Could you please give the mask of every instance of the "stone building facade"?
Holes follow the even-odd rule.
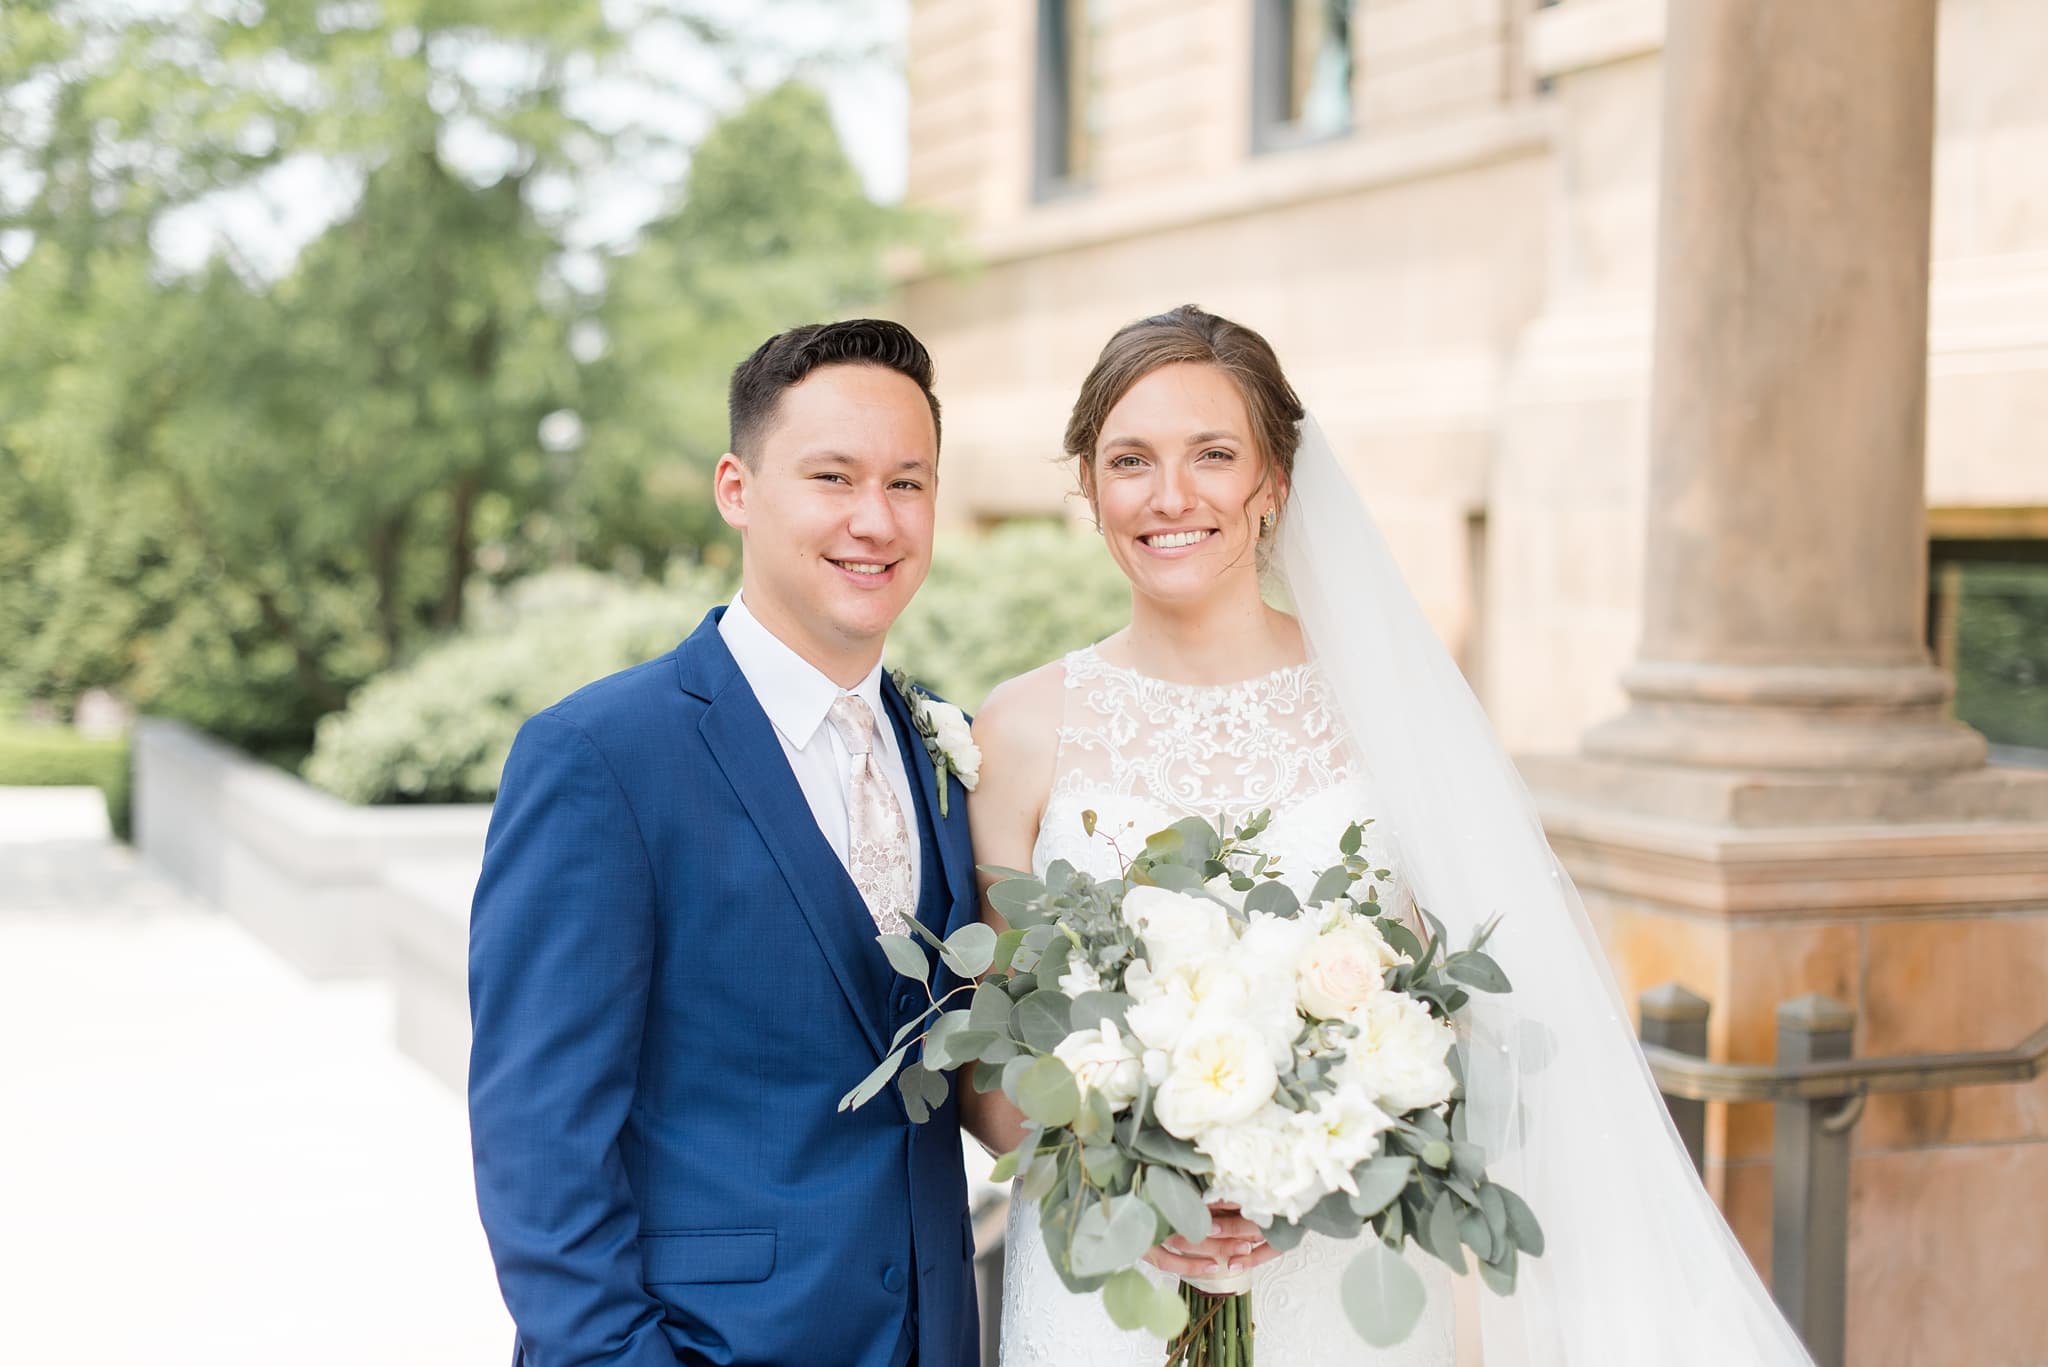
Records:
[[[1712,1001],[1711,1058],[1770,1063],[1781,1004],[1819,994],[1806,1016],[1850,1023],[1856,1055],[1877,1058],[2010,1047],[2048,1019],[2048,770],[2010,767],[1946,714],[1958,566],[1999,559],[2048,580],[2048,171],[2048,11],[2036,0],[1560,0],[913,0],[909,196],[958,217],[973,264],[905,280],[899,312],[933,347],[949,412],[942,513],[956,524],[1073,513],[1057,449],[1067,407],[1103,339],[1126,321],[1192,300],[1266,332],[1372,505],[1420,598],[1523,765],[1627,994],[1673,979]],[[2030,1083],[1877,1096],[1851,1118],[1843,1360],[1861,1367],[2048,1363],[2048,1300],[2034,1292],[2048,1248],[2048,1076]],[[1760,1265],[1773,1258],[1772,1109],[1714,1104],[1706,1140],[1707,1181]]]

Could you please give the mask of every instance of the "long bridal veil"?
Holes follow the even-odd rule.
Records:
[[[1811,1362],[1699,1181],[1662,1104],[1579,896],[1548,846],[1533,803],[1457,667],[1428,624],[1320,428],[1306,418],[1280,537],[1278,564],[1315,658],[1354,738],[1416,898],[1445,924],[1455,946],[1491,917],[1501,917],[1491,950],[1515,984],[1504,998],[1475,993],[1467,1050],[1468,1132],[1490,1155],[1489,1171],[1523,1195],[1546,1229],[1544,1256],[1522,1262],[1512,1297],[1483,1296],[1480,1322],[1485,1367],[1807,1367]]]

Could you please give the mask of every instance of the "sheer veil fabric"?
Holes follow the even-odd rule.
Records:
[[[1275,560],[1316,661],[1347,724],[1417,901],[1444,922],[1455,945],[1495,915],[1501,920],[1490,949],[1515,983],[1505,998],[1475,994],[1467,1050],[1470,1137],[1487,1148],[1490,1172],[1524,1196],[1545,1226],[1547,1252],[1522,1263],[1514,1296],[1482,1295],[1481,1334],[1485,1367],[1810,1367],[1810,1360],[1700,1182],[1662,1103],[1581,900],[1547,843],[1532,801],[1471,691],[1410,593],[1382,537],[1312,415],[1306,418]]]

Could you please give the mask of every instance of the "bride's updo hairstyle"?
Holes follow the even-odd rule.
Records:
[[[1081,493],[1093,503],[1095,454],[1108,415],[1133,385],[1157,369],[1181,362],[1219,367],[1234,380],[1245,403],[1262,461],[1261,480],[1246,503],[1247,512],[1271,481],[1276,468],[1291,481],[1304,407],[1285,375],[1270,344],[1255,330],[1190,304],[1125,325],[1110,338],[1084,382],[1065,429],[1064,452],[1076,461]]]

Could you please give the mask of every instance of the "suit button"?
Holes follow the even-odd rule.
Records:
[[[897,993],[895,1004],[896,1013],[900,1016],[907,1016],[911,1014],[916,1001],[914,994],[910,989],[904,988]]]
[[[885,1270],[882,1281],[885,1290],[890,1293],[900,1293],[906,1285],[905,1275],[901,1268],[892,1265]]]

